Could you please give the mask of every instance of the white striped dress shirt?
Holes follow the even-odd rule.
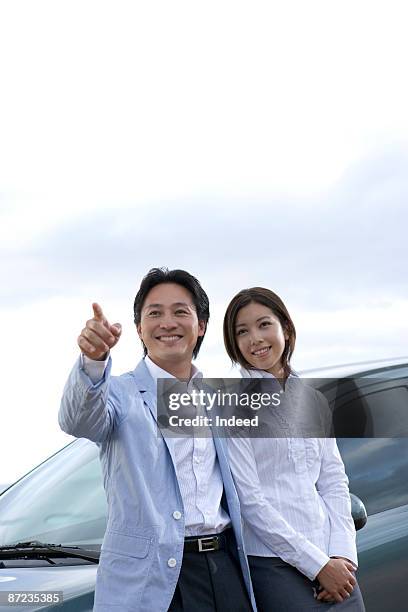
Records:
[[[345,557],[357,566],[357,558],[354,523],[352,517],[347,475],[334,438],[270,438],[230,437],[228,441],[230,465],[241,502],[241,508],[244,521],[244,537],[247,555],[280,557],[313,580],[332,555]],[[274,377],[267,372],[257,371],[251,376]],[[285,392],[290,388],[291,380],[296,380],[297,386],[301,380],[289,376]],[[242,370],[243,376],[248,376],[248,370]]]

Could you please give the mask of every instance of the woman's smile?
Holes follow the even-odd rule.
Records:
[[[271,346],[267,346],[269,347],[263,347],[254,351],[252,351],[252,354],[257,357],[260,358],[264,357],[270,352]]]
[[[282,365],[281,358],[285,348],[286,336],[280,321],[270,308],[262,304],[256,302],[252,302],[240,309],[237,315],[235,326],[236,340],[243,357],[250,366],[267,371],[278,377],[281,375]]]

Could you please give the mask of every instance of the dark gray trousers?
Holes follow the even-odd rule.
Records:
[[[312,581],[295,568],[277,557],[266,557],[248,556],[249,563],[254,591],[258,612],[324,612],[328,609],[332,612],[364,612],[365,608],[358,584],[357,583],[350,597],[340,603],[327,603],[315,600],[314,595],[319,584],[317,580]]]
[[[226,549],[203,553],[195,552],[184,553],[180,575],[172,601],[168,612],[251,612],[252,608],[248,595],[237,556],[235,540],[232,529],[228,529],[227,545]]]

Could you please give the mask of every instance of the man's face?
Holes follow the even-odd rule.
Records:
[[[162,367],[167,363],[179,363],[183,361],[191,361],[193,352],[199,336],[203,336],[205,332],[205,322],[198,319],[192,296],[189,291],[182,286],[175,283],[161,283],[152,288],[145,298],[141,313],[141,322],[136,326],[139,336],[145,345],[149,356],[153,361]]]

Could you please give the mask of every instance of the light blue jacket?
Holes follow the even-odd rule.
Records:
[[[58,418],[61,429],[70,435],[90,439],[99,446],[105,489],[109,508],[107,528],[102,546],[95,593],[94,612],[167,612],[174,593],[182,563],[184,536],[184,509],[177,478],[171,441],[157,434],[156,390],[154,382],[143,360],[138,365],[135,370],[118,377],[110,376],[111,364],[110,359],[103,380],[94,385],[84,371],[80,360],[75,364],[65,387]],[[240,505],[227,460],[225,441],[220,438],[213,438],[224,484],[225,497],[236,538],[243,575],[255,611],[255,606],[248,567],[243,545]]]

